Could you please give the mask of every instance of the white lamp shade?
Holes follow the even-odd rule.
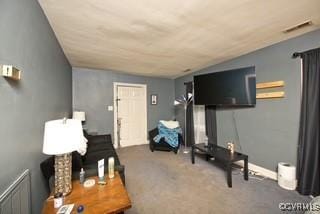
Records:
[[[178,105],[182,104],[178,101],[176,99],[174,102],[175,107],[177,105]]]
[[[86,120],[85,116],[85,112],[81,111],[74,111],[73,114],[73,119],[76,119],[81,121],[85,121]]]
[[[83,140],[83,134],[81,122],[80,120],[70,119],[64,119],[66,120],[60,119],[62,120],[57,120],[49,121],[45,123],[44,137],[43,146],[43,153],[50,155],[59,155],[69,153],[77,150]]]

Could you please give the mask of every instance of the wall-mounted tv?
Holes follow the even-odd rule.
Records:
[[[254,106],[256,103],[256,79],[255,66],[250,66],[252,67],[248,67],[224,71],[194,76],[194,103],[197,105],[215,105],[219,106],[223,105],[228,106],[233,106],[237,105],[246,106]]]

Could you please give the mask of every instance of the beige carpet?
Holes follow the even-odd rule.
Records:
[[[190,159],[190,154],[186,154],[180,153],[176,155],[172,152],[150,151],[147,145],[122,148],[118,150],[119,158],[126,168],[126,186],[132,201],[132,208],[125,213],[128,214],[191,214],[254,213],[252,214],[263,213],[269,214],[276,213],[284,213],[279,210],[278,205],[282,202],[305,202],[310,200],[308,197],[302,196],[295,191],[288,191],[279,187],[275,181],[267,179],[262,181],[250,178],[246,182],[238,169],[233,171],[233,187],[228,189],[226,178],[226,173],[218,164],[206,161],[200,157],[196,157],[196,164],[192,165]]]

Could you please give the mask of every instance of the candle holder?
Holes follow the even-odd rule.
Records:
[[[228,142],[227,145],[228,151],[229,149],[231,154],[232,153],[233,154],[235,150],[235,147],[233,142]]]

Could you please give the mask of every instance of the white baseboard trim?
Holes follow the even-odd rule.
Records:
[[[277,172],[275,172],[273,171],[259,166],[251,163],[248,163],[248,166],[249,170],[253,171],[258,173],[258,175],[261,175],[269,178],[275,180],[277,180]],[[238,165],[242,167],[244,166],[244,165],[243,161],[238,161],[234,163]]]
[[[142,141],[133,145],[123,146],[120,147],[126,147],[138,145],[144,145],[149,144],[149,140],[145,140],[147,141]],[[118,147],[119,146],[114,144],[114,148],[117,149]]]
[[[147,141],[143,141],[140,143],[134,144],[137,145],[142,145],[149,144],[149,140],[145,140]]]

